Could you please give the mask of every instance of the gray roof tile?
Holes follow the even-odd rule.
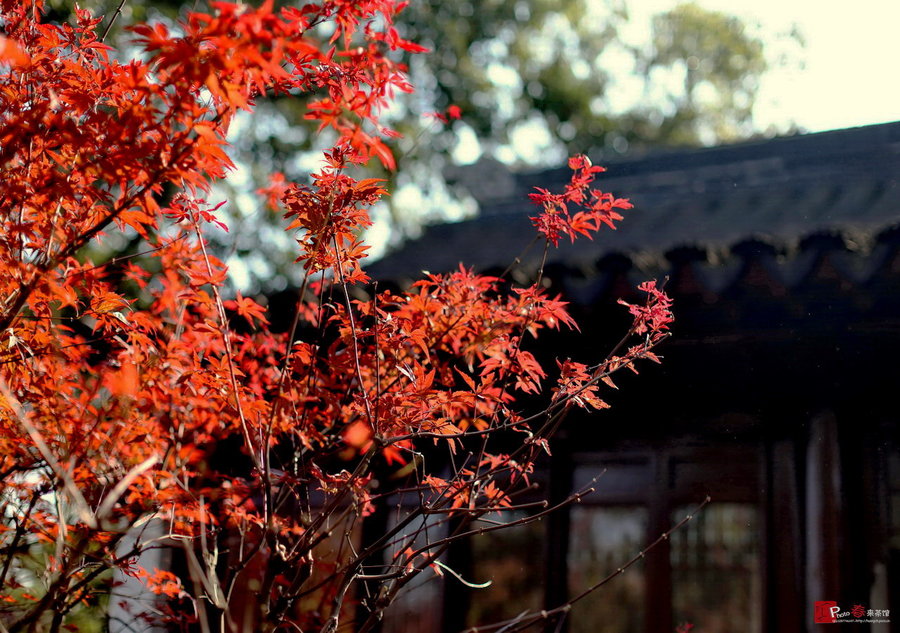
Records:
[[[725,251],[748,239],[765,241],[779,250],[795,250],[805,237],[833,232],[858,245],[874,244],[879,233],[900,223],[900,122],[789,137],[705,149],[664,152],[607,163],[608,171],[594,183],[601,189],[630,199],[635,205],[617,231],[603,231],[592,241],[584,239],[551,250],[548,261],[589,268],[607,254],[619,252],[634,257],[639,253],[659,258],[679,247],[695,247],[708,252]],[[526,198],[535,185],[561,192],[571,172],[566,169],[514,174],[495,162],[458,171],[456,179],[480,201],[481,216],[466,222],[429,226],[422,237],[368,267],[374,278],[414,278],[421,271],[440,272],[454,268],[461,262],[481,270],[507,266],[532,239],[535,233],[528,218],[539,210]],[[543,248],[536,246],[525,259],[526,265],[537,263]]]

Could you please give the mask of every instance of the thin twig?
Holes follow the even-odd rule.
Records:
[[[111,29],[111,28],[121,12],[126,0],[120,0],[120,1],[114,13],[108,22],[99,40],[100,42],[104,42],[104,41]]]

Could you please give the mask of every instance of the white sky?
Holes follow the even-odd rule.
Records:
[[[768,72],[762,84],[755,111],[757,128],[764,129],[772,123],[780,128],[792,122],[809,131],[818,131],[900,120],[900,85],[897,68],[900,58],[900,0],[695,0],[702,7],[735,15],[747,21],[759,23],[765,33],[773,34],[790,30],[792,23],[797,24],[806,41],[802,56],[805,60],[805,68],[782,69],[774,68]],[[636,29],[646,28],[651,14],[670,9],[679,3],[673,0],[632,0],[627,4]],[[768,50],[779,47],[778,41],[765,41]]]

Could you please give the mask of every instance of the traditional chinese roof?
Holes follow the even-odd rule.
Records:
[[[709,292],[720,293],[745,276],[750,261],[785,288],[800,284],[825,264],[850,283],[864,283],[893,258],[900,235],[900,122],[820,133],[791,136],[711,148],[663,152],[601,163],[609,169],[597,179],[598,188],[630,199],[635,205],[617,231],[604,231],[592,241],[585,239],[550,250],[547,263],[570,271],[567,291],[576,299],[590,301],[602,282],[631,271],[635,279],[690,268],[690,282]],[[479,202],[481,213],[474,220],[428,227],[423,236],[368,268],[375,278],[402,280],[418,276],[424,270],[439,272],[455,268],[461,262],[480,270],[502,269],[517,257],[536,234],[528,218],[538,210],[526,197],[535,185],[561,192],[571,172],[567,169],[515,174],[497,163],[483,162],[460,173],[459,181]],[[533,268],[543,252],[538,245],[523,258],[525,266]]]
[[[900,228],[900,122],[697,150],[674,151],[604,163],[609,169],[595,184],[636,204],[618,229],[549,251],[543,280],[568,300],[580,332],[545,332],[535,350],[547,367],[558,356],[593,363],[614,348],[630,319],[615,299],[641,300],[632,291],[641,280],[669,276],[667,291],[675,299],[672,338],[661,346],[662,365],[646,363],[638,377],[625,372],[615,377],[619,390],[601,388],[612,408],[597,417],[574,412],[554,440],[550,481],[594,486],[600,462],[605,472],[588,503],[646,506],[651,535],[668,528],[671,508],[711,496],[714,502],[756,504],[766,524],[760,528],[766,595],[762,631],[800,631],[808,617],[801,595],[818,590],[810,579],[829,578],[831,595],[844,595],[872,584],[871,570],[888,547],[900,544],[900,485],[896,468],[900,432],[895,395],[900,373]],[[446,272],[462,262],[484,272],[502,271],[536,235],[528,216],[538,211],[526,198],[534,185],[560,192],[570,176],[568,169],[516,174],[495,163],[481,163],[458,178],[480,203],[481,215],[469,221],[428,227],[423,237],[368,268],[373,277],[401,283],[429,272]],[[566,564],[570,522],[546,522],[553,557],[547,577],[556,572],[565,593]],[[647,558],[648,596],[669,596],[669,549]],[[532,278],[543,249],[538,244],[524,259],[522,281]],[[671,630],[670,610],[647,630]],[[668,605],[666,599],[650,602],[653,612]]]

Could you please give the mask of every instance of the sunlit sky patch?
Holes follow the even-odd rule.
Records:
[[[736,15],[749,23],[760,23],[768,54],[777,54],[786,41],[777,34],[787,33],[795,23],[806,41],[805,49],[800,51],[805,67],[794,65],[772,68],[763,81],[755,112],[756,127],[763,130],[770,126],[777,128],[793,123],[808,131],[819,131],[900,120],[900,87],[897,80],[896,64],[900,58],[900,3],[896,0],[856,0],[852,2],[835,2],[815,0],[696,0],[704,8]],[[669,0],[636,0],[628,3],[631,19],[629,37],[649,37],[650,15],[672,8],[679,3]]]

